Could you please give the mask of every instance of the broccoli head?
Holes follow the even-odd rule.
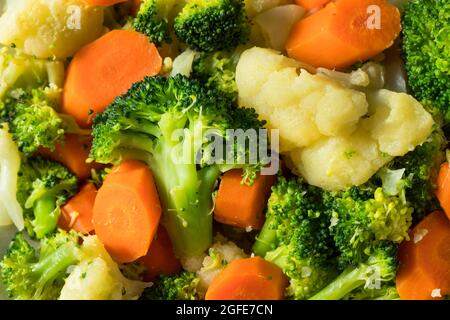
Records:
[[[333,241],[328,228],[330,223],[325,210],[322,190],[308,185],[299,179],[287,179],[279,176],[277,183],[273,186],[271,196],[269,200],[265,224],[257,239],[253,248],[254,252],[279,266],[290,279],[290,285],[287,289],[286,295],[295,299],[307,299],[321,289],[338,274],[334,257],[335,251]]]
[[[395,285],[395,280],[398,263],[396,258],[397,252],[397,246],[391,242],[387,241],[383,241],[374,247],[371,254],[366,261],[362,262],[356,266],[350,266],[344,270],[341,274],[320,291],[310,298],[310,300],[338,300],[349,296],[353,292],[357,292],[361,298],[365,289],[364,298],[369,294],[382,297],[386,287],[391,287]]]
[[[53,105],[47,93],[41,89],[33,89],[31,90],[18,92],[17,98],[7,98],[4,102],[0,102],[0,113],[3,120],[9,123],[9,127],[14,139],[17,143],[20,150],[26,155],[30,155],[37,151],[39,147],[54,149],[56,143],[61,141],[64,137],[65,130],[63,121],[55,110]]]
[[[401,157],[396,158],[386,166],[392,170],[404,170],[402,183],[404,190],[406,200],[414,210],[413,218],[418,221],[428,213],[438,209],[439,205],[434,196],[434,192],[436,187],[435,183],[439,170],[441,164],[445,158],[444,150],[446,145],[446,140],[440,129],[436,129],[433,133],[422,145],[418,146],[412,151]]]
[[[214,88],[230,96],[233,100],[237,100],[238,89],[235,80],[236,67],[239,60],[241,51],[239,49],[232,52],[220,51],[208,54],[204,53],[199,56],[194,62],[193,67],[193,72],[192,77],[197,79],[208,88]]]
[[[165,42],[170,43],[172,39],[170,30],[171,30],[175,14],[180,10],[180,5],[182,5],[184,1],[174,0],[144,0],[136,17],[133,22],[134,29],[148,36],[150,40],[158,46]]]
[[[163,222],[171,238],[177,255],[181,257],[196,256],[205,251],[212,243],[212,215],[213,203],[212,194],[221,172],[236,168],[244,168],[245,182],[251,183],[251,179],[261,167],[261,160],[246,161],[250,153],[250,147],[237,142],[236,135],[229,133],[236,129],[246,130],[263,128],[264,123],[259,121],[253,109],[235,109],[229,99],[212,90],[206,90],[195,81],[180,75],[172,78],[158,77],[148,77],[136,84],[124,95],[118,98],[102,113],[98,114],[94,120],[93,133],[93,144],[90,157],[97,162],[117,164],[127,159],[141,160],[147,163],[153,171],[164,211]],[[226,145],[232,153],[221,148]]]
[[[405,6],[405,10],[403,20],[403,48],[405,60],[405,64],[408,76],[408,82],[415,96],[427,106],[438,109],[444,116],[446,122],[450,122],[450,63],[449,59],[450,53],[450,3],[446,0],[414,0],[408,2]]]
[[[353,187],[344,192],[340,193],[329,194],[329,204],[328,208],[331,219],[330,229],[339,253],[339,262],[343,268],[347,265],[356,265],[367,260],[369,256],[373,253],[374,248],[377,248],[380,242],[387,241],[395,243],[399,243],[405,239],[409,239],[408,235],[408,231],[412,223],[412,218],[413,208],[411,207],[399,197],[386,195],[382,188],[376,188],[374,192],[368,185],[363,187]]]
[[[65,167],[58,163],[37,157],[23,160],[18,174],[18,181],[17,200],[24,210],[25,224],[30,236],[35,236],[39,239],[53,232],[56,228],[60,213],[60,206],[65,203],[68,198],[77,192],[77,178]]]
[[[175,19],[174,28],[178,38],[194,49],[201,52],[210,52],[222,50],[229,50],[247,42],[250,28],[249,21],[245,11],[243,0],[188,0],[182,11],[178,15]]]
[[[61,231],[56,234],[52,237],[41,240],[40,249],[36,250],[24,237],[22,233],[18,233],[12,241],[6,255],[0,263],[2,280],[5,286],[10,298],[21,300],[52,300],[58,298],[67,276],[67,268],[72,265],[77,263],[81,256],[81,251],[78,243],[80,239],[76,233],[68,233]]]
[[[141,299],[144,300],[197,300],[202,299],[198,289],[199,279],[194,273],[188,272],[183,272],[178,275],[161,275],[150,288],[145,289]]]

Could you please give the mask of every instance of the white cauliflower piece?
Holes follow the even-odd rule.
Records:
[[[279,152],[287,156],[287,160],[294,172],[303,175],[310,184],[329,190],[340,190],[367,182],[380,168],[396,156],[402,156],[424,142],[432,132],[433,122],[431,115],[410,95],[379,89],[380,81],[372,83],[372,77],[362,69],[368,81],[357,82],[363,84],[360,91],[357,86],[348,85],[353,76],[322,71],[315,74],[310,73],[299,63],[282,55],[277,51],[255,47],[246,51],[242,54],[236,70],[236,80],[239,92],[239,106],[254,108],[262,119],[266,120],[268,129],[279,129],[280,138]]]
[[[6,226],[14,223],[18,230],[22,230],[24,227],[23,211],[16,198],[18,174],[21,162],[18,147],[9,131],[8,124],[2,123],[0,130],[0,226]]]
[[[292,163],[292,168],[294,172],[301,175],[311,184],[329,190],[342,190],[355,185],[360,185],[368,181],[378,170],[393,158],[382,154],[377,145],[377,141],[371,138],[370,134],[363,127],[350,136],[344,136],[325,138],[306,148],[293,150],[288,154]]]
[[[139,281],[129,280],[123,276],[118,266],[112,259],[97,236],[90,236],[85,238],[82,247],[82,257],[81,262],[72,269],[61,291],[60,300],[135,300],[139,298],[145,288],[152,284]]]
[[[404,93],[398,93],[382,89],[368,95],[368,100],[374,113],[367,122],[370,129],[372,137],[377,140],[381,151],[392,156],[401,156],[413,150],[418,145],[422,144],[431,133],[434,122],[431,115],[424,109],[420,103],[411,96]]]
[[[4,45],[14,45],[30,55],[40,58],[50,58],[55,57],[61,59],[71,56],[83,46],[99,37],[103,31],[104,11],[103,7],[95,7],[89,6],[82,0],[15,0],[7,2],[5,11],[0,18],[0,43]]]

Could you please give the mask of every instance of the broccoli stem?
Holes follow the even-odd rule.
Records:
[[[270,217],[265,223],[260,233],[256,238],[255,243],[253,247],[253,252],[257,255],[263,257],[267,254],[266,253],[274,249],[277,244],[277,233],[275,229],[271,227]]]
[[[323,289],[312,297],[311,296],[310,300],[339,300],[352,291],[361,286],[365,284],[365,280],[363,280],[368,270],[366,269],[370,266],[362,265],[359,267],[349,267],[342,272],[336,279]]]
[[[47,195],[37,200],[33,206],[33,210],[35,219],[33,221],[34,230],[38,239],[41,239],[51,232],[56,228],[60,213],[59,207],[56,205],[57,199],[52,193],[51,195]]]
[[[35,277],[38,278],[37,285],[36,287],[41,289],[35,294],[39,295],[44,288],[47,283],[58,276],[61,272],[65,272],[69,266],[73,265],[79,262],[81,253],[79,248],[75,244],[71,243],[68,243],[63,245],[49,255],[42,257],[39,262],[33,265],[32,270]]]
[[[173,134],[177,129],[184,128],[187,118],[174,115],[165,114],[161,118],[159,125],[161,132],[160,142],[154,146],[148,161],[154,175],[164,211],[163,222],[171,238],[176,255],[180,257],[196,256],[204,252],[212,244],[212,216],[213,202],[212,195],[215,184],[221,173],[219,166],[211,166],[198,170],[195,160],[198,151],[203,144],[195,139],[202,139],[189,134],[184,137],[183,143],[173,138]],[[200,124],[193,121],[188,132],[194,132],[194,128]],[[188,154],[188,159],[181,159],[181,154]]]

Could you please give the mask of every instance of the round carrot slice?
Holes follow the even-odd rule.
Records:
[[[114,167],[105,179],[104,183],[97,193],[93,213],[93,222],[96,233],[114,259],[122,263],[132,262],[146,255],[157,230],[161,215],[161,206],[153,177],[149,168],[144,164],[137,161],[127,161],[118,166]]]

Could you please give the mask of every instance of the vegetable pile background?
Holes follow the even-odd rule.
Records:
[[[221,299],[363,300],[446,299],[450,296],[450,169],[447,157],[450,117],[450,0],[8,0],[0,2],[0,290],[10,299],[212,300]],[[255,143],[240,143],[232,131],[257,132],[265,129],[272,133]],[[266,175],[267,168],[277,156],[281,160],[278,173]]]

